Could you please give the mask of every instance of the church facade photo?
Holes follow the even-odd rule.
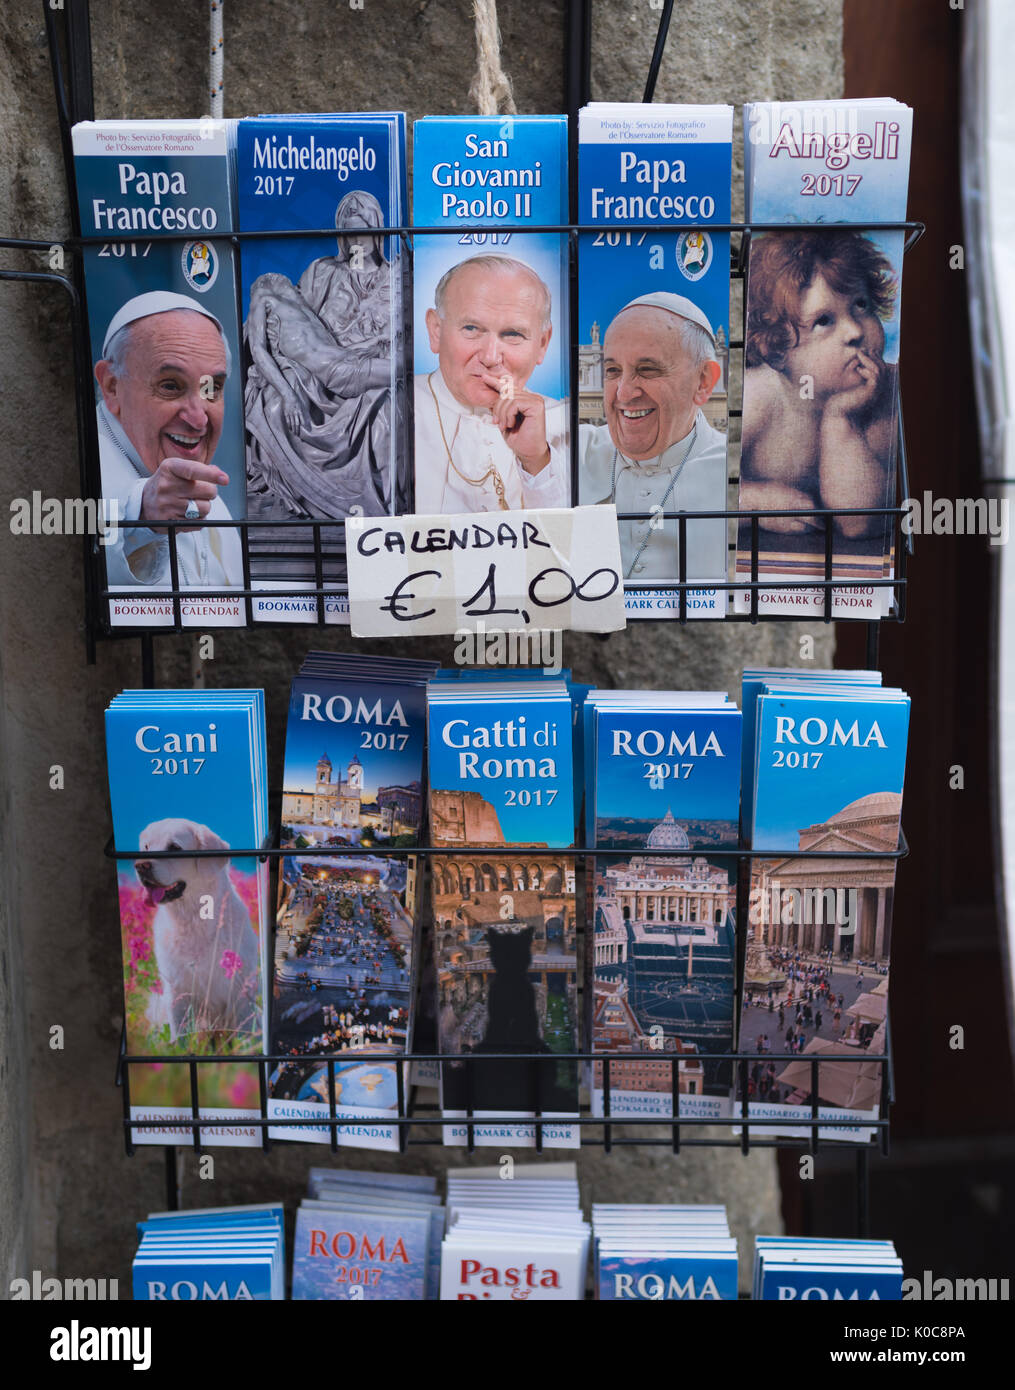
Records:
[[[421,820],[422,790],[419,782],[403,785],[379,786],[373,792],[367,787],[365,769],[357,754],[353,754],[347,766],[335,766],[326,749],[316,763],[314,783],[309,787],[283,790],[282,817],[285,824],[336,828],[357,834],[368,828],[386,837],[417,832]]]
[[[685,828],[668,813],[646,837],[644,851],[623,857],[598,857],[594,881],[593,1000],[592,1046],[594,1051],[661,1051],[660,1060],[614,1061],[610,1068],[611,1085],[622,1093],[669,1093],[673,1085],[673,1053],[681,1056],[677,1066],[680,1095],[701,1096],[724,1089],[723,1063],[698,1060],[696,1053],[722,1053],[732,1048],[735,957],[735,883],[727,864],[692,852]],[[602,1065],[595,1063],[595,1084],[602,1086]]]

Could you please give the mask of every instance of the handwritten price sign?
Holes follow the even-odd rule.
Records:
[[[609,632],[626,626],[616,510],[611,506],[598,505],[569,509],[387,518],[353,517],[346,521],[351,631],[355,636],[391,636],[409,634],[450,634],[483,626],[507,631],[546,628]]]

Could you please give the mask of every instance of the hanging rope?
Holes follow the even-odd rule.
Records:
[[[516,114],[517,110],[512,93],[511,83],[501,65],[500,36],[497,15],[496,0],[473,0],[473,11],[475,20],[478,66],[469,91],[470,98],[475,102],[479,115]]]
[[[209,75],[210,110],[212,118],[222,119],[224,96],[223,69],[224,65],[223,14],[224,0],[210,0],[210,52]]]

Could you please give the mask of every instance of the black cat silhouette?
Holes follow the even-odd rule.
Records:
[[[485,1035],[476,1050],[491,1052],[507,1051],[536,1052],[547,1050],[540,1036],[534,987],[528,977],[531,961],[532,927],[508,931],[491,928],[485,933],[494,972],[488,981],[488,1020]]]

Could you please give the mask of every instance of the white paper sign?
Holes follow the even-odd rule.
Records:
[[[614,505],[595,505],[575,508],[388,518],[353,517],[345,520],[351,629],[355,636],[391,636],[409,634],[450,634],[483,626],[486,631],[548,629],[608,632],[626,627],[617,518]]]

